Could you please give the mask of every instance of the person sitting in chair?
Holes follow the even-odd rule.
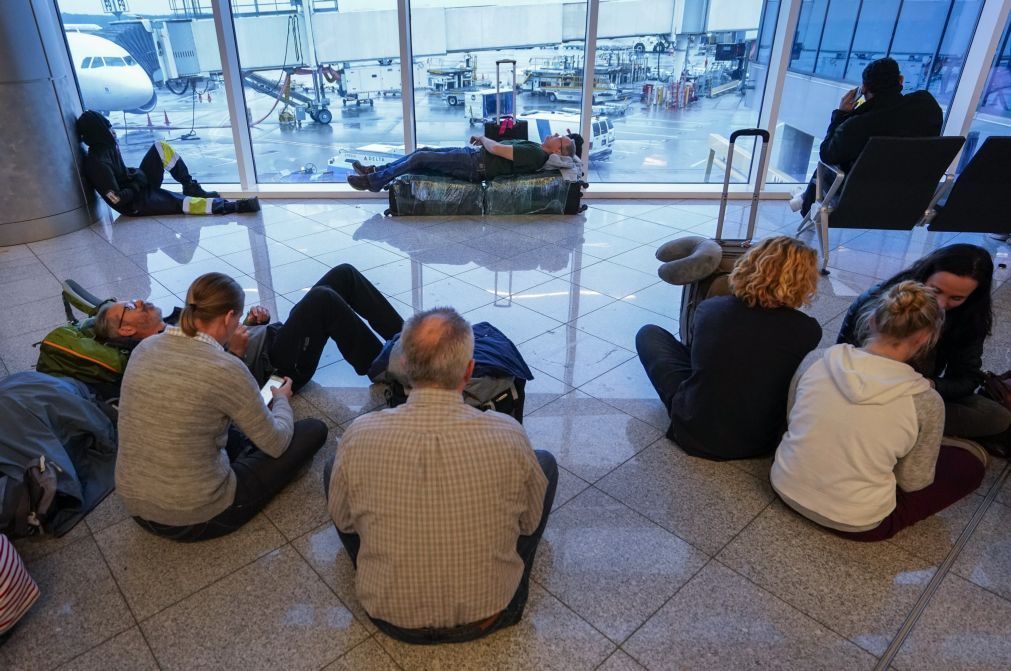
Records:
[[[541,170],[551,155],[576,157],[576,143],[572,137],[556,134],[549,135],[541,144],[525,140],[506,140],[498,142],[483,136],[471,136],[470,147],[421,148],[397,160],[382,166],[366,166],[357,161],[351,163],[356,174],[348,176],[347,181],[354,189],[378,192],[387,184],[402,175],[410,173],[434,174],[476,183],[502,175],[532,174]]]
[[[89,148],[84,164],[85,177],[106,203],[118,213],[133,216],[150,216],[180,214],[224,214],[256,212],[261,209],[256,197],[233,201],[222,199],[217,192],[204,190],[190,174],[183,159],[167,142],[159,141],[152,144],[142,160],[139,169],[127,167],[123,160],[115,134],[108,119],[100,113],[88,109],[77,120],[77,130],[80,137]],[[182,195],[161,188],[165,170],[182,185]]]
[[[837,166],[848,173],[871,137],[936,137],[940,135],[943,123],[943,111],[933,96],[926,89],[902,95],[904,79],[895,60],[888,58],[882,58],[869,63],[863,71],[862,86],[847,91],[840,101],[839,108],[833,112],[819,151],[820,160],[827,164]],[[794,196],[790,203],[790,208],[806,217],[816,198],[817,170],[806,189]]]

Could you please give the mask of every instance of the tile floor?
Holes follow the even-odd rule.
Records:
[[[74,277],[99,295],[149,299],[166,309],[180,302],[190,281],[200,273],[220,269],[238,278],[249,297],[282,317],[329,266],[350,261],[368,275],[403,314],[442,303],[453,304],[474,321],[490,320],[515,340],[537,376],[528,386],[526,426],[536,447],[554,451],[562,468],[556,503],[536,563],[529,605],[522,624],[476,643],[431,648],[404,646],[376,632],[354,597],[352,569],[324,512],[320,477],[324,458],[336,449],[343,426],[381,401],[329,345],[316,379],[295,400],[298,415],[324,417],[332,437],[309,470],[239,533],[197,545],[177,545],[145,533],[129,519],[114,493],[67,536],[17,544],[44,595],[0,652],[2,669],[571,669],[1008,669],[1011,662],[1011,486],[999,461],[977,495],[885,543],[861,546],[826,534],[778,504],[767,482],[769,459],[719,464],[687,457],[663,436],[667,419],[635,357],[633,337],[640,324],[657,323],[676,332],[681,290],[658,281],[653,253],[658,243],[687,234],[713,235],[717,204],[704,201],[592,201],[586,216],[383,219],[383,202],[269,202],[259,216],[123,220],[38,243],[0,249],[0,374],[30,369],[36,356],[31,344],[63,320],[58,281]],[[831,269],[809,310],[824,326],[823,344],[833,343],[843,312],[857,293],[935,247],[956,240],[984,244],[1005,264],[1009,248],[980,236],[833,230]],[[1011,286],[1002,267],[997,278],[998,327],[988,347],[986,365],[995,370],[1011,369]],[[797,218],[780,202],[760,205],[758,236],[792,232]],[[735,203],[727,216],[731,233],[739,232],[748,210]]]

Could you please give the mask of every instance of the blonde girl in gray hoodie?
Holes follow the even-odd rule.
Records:
[[[777,450],[771,473],[772,485],[787,505],[811,520],[839,534],[860,541],[881,541],[945,508],[971,493],[982,482],[986,458],[985,451],[941,444],[944,421],[944,403],[929,381],[907,363],[938,339],[944,316],[931,289],[915,281],[902,281],[885,291],[863,318],[869,336],[862,349],[844,343],[831,347],[800,376],[790,402],[788,429]]]

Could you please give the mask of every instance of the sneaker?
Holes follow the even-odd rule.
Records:
[[[373,192],[377,192],[381,191],[381,187],[373,187],[365,176],[359,175],[349,175],[347,178],[347,183],[357,190],[362,191],[368,190]]]
[[[943,436],[940,444],[959,448],[963,449],[977,457],[986,468],[989,459],[988,454],[990,451],[981,444],[972,440],[951,436]],[[1005,455],[999,454],[995,456],[1003,456]]]
[[[257,197],[253,197],[249,198],[241,199],[235,201],[236,209],[236,213],[250,213],[259,212],[261,208],[259,201]]]
[[[351,165],[356,175],[360,176],[364,176],[375,172],[377,167],[373,166],[368,166],[364,165],[357,160],[352,160]]]
[[[182,191],[184,196],[192,197],[213,198],[220,198],[219,192],[213,191],[206,191],[202,188],[197,180],[192,180],[188,183],[183,185]]]
[[[790,209],[794,212],[799,212],[803,206],[804,197],[805,189],[800,189],[794,193],[792,197],[789,201],[789,205]]]

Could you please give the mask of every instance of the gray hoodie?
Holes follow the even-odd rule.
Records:
[[[771,473],[772,486],[790,506],[819,523],[846,531],[860,531],[874,528],[896,508],[896,485],[907,491],[916,491],[932,483],[943,428],[944,410],[940,396],[931,389],[929,382],[909,365],[844,344],[831,347],[801,375],[789,414],[788,429],[778,448]]]

